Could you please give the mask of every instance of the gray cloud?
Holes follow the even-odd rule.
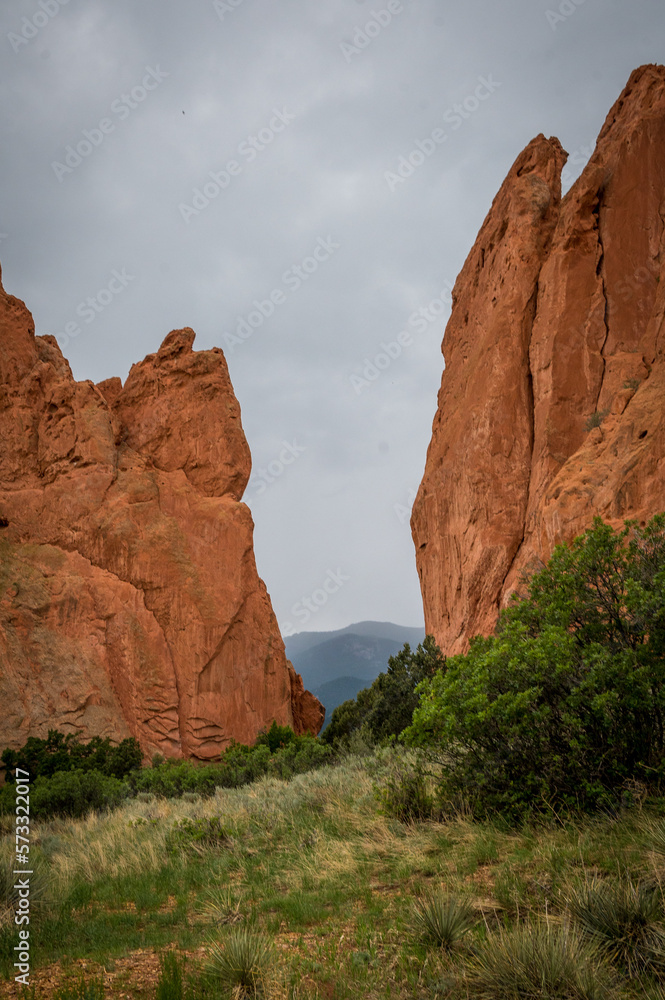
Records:
[[[438,0],[405,0],[385,25],[387,2],[242,0],[228,11],[211,1],[70,0],[23,44],[10,41],[43,9],[36,0],[9,0],[0,13],[0,110],[3,122],[0,247],[5,287],[28,302],[40,333],[56,333],[64,346],[67,322],[81,329],[64,347],[77,379],[126,376],[131,364],[155,349],[170,329],[190,324],[200,347],[224,346],[257,470],[277,462],[286,440],[306,449],[259,493],[252,485],[246,494],[256,521],[256,556],[280,622],[293,621],[293,606],[339,568],[348,578],[307,623],[308,628],[332,628],[366,617],[418,624],[423,615],[405,511],[422,474],[443,363],[440,347],[448,309],[416,329],[408,317],[433,301],[456,276],[503,178],[519,151],[536,133],[557,134],[570,153],[590,145],[634,66],[662,60],[665,12],[657,0],[585,0],[559,21],[557,0],[449,3]],[[178,208],[235,159],[241,170],[188,224]],[[448,137],[393,191],[385,176],[438,128]],[[405,329],[412,342],[357,393],[351,380]],[[243,342],[231,348],[225,338],[276,289],[285,296]],[[98,129],[105,118],[113,125],[73,169],[58,176],[52,165]],[[284,278],[331,238],[340,246],[297,286]],[[123,271],[133,277],[86,323],[85,305]],[[276,110],[296,117],[250,157],[246,143],[270,126]],[[479,78],[490,76],[501,85],[474,107]],[[143,78],[151,71],[167,75],[143,96]],[[456,126],[454,105],[467,109]]]

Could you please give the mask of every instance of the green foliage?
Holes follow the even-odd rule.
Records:
[[[333,758],[333,749],[308,735],[298,736],[288,727],[280,727],[274,724],[269,731],[261,735],[254,746],[235,743],[226,749],[218,763],[202,765],[189,761],[168,760],[159,762],[155,766],[132,773],[130,780],[135,793],[151,793],[167,798],[180,797],[187,793],[195,793],[205,797],[213,795],[216,788],[236,788],[251,783],[267,773],[287,780],[294,775],[312,770],[331,762]]]
[[[640,379],[636,377],[632,377],[625,380],[623,384],[623,387],[634,391],[638,389],[641,383]]]
[[[285,746],[277,750],[272,756],[267,765],[266,773],[287,780],[296,774],[306,773],[332,763],[334,756],[332,747],[309,735],[304,735],[295,738]]]
[[[517,817],[534,810],[565,807],[589,810],[620,803],[623,789],[638,781],[657,791],[665,774],[665,515],[657,515],[643,530],[630,523],[619,533],[596,517],[593,527],[569,547],[558,546],[547,567],[531,579],[527,595],[502,613],[495,636],[473,640],[468,654],[447,659],[444,669],[419,686],[420,701],[404,739],[413,744],[428,747],[446,766],[442,797],[468,796],[478,816],[498,811]]]
[[[610,411],[606,409],[601,411],[594,411],[587,420],[585,426],[585,430],[589,431],[594,428],[600,426],[609,412]]]
[[[142,753],[138,741],[134,738],[127,738],[114,747],[109,738],[103,740],[95,735],[88,743],[81,743],[76,735],[70,734],[66,735],[56,730],[49,730],[47,738],[29,737],[23,747],[17,751],[8,748],[3,751],[1,758],[6,770],[6,782],[13,782],[16,766],[29,771],[32,780],[40,776],[50,777],[59,772],[75,770],[80,771],[96,771],[104,775],[122,779],[142,764]]]
[[[270,728],[266,731],[261,731],[256,740],[255,746],[260,746],[264,745],[269,747],[271,753],[275,753],[279,749],[288,745],[297,737],[293,730],[288,726],[279,726],[274,719]]]
[[[645,972],[665,971],[665,929],[663,925],[662,899],[653,886],[634,885],[629,881],[619,882],[594,882],[575,892],[569,900],[569,910],[584,935],[604,953],[606,957],[632,977]]]
[[[175,951],[170,951],[160,958],[160,974],[156,989],[155,1000],[183,1000],[183,983],[182,966]]]
[[[214,983],[220,987],[224,996],[232,996],[244,998],[257,998],[266,995],[273,959],[272,952],[269,941],[265,936],[244,928],[232,932],[225,938],[223,944],[216,942],[211,943],[209,958],[209,974]]]
[[[465,978],[468,995],[479,1000],[618,1000],[622,995],[621,987],[611,969],[600,961],[596,951],[564,927],[522,924],[510,930],[503,929],[488,936],[469,964]]]
[[[167,849],[174,853],[183,848],[189,848],[199,854],[206,850],[213,850],[230,846],[232,842],[229,831],[224,827],[221,816],[212,816],[196,819],[186,818],[175,824],[166,839]]]
[[[411,759],[399,753],[392,753],[387,762],[387,767],[380,784],[375,787],[376,794],[386,814],[406,823],[434,818],[437,812],[433,795],[429,791],[427,777],[422,758]]]
[[[444,667],[445,661],[432,636],[427,636],[414,652],[407,642],[399,653],[389,658],[387,671],[379,675],[370,687],[360,691],[355,699],[348,700],[335,708],[329,724],[322,735],[322,740],[331,745],[338,743],[346,746],[352,734],[363,727],[374,742],[380,742],[392,736],[397,736],[411,723],[413,712],[419,700],[415,690],[419,683]]]
[[[106,995],[103,980],[103,973],[97,978],[87,980],[81,975],[76,984],[61,987],[53,993],[54,1000],[104,1000]]]
[[[202,764],[154,755],[152,768],[141,768],[141,750],[134,739],[126,740],[114,748],[108,740],[93,739],[87,745],[53,730],[45,741],[30,737],[21,751],[4,750],[3,759],[7,767],[23,767],[31,773],[31,811],[38,819],[53,816],[82,817],[91,810],[114,808],[128,796],[155,795],[166,798],[177,798],[189,795],[211,797],[217,788],[236,788],[251,783],[267,773],[285,780],[331,762],[334,757],[332,748],[309,735],[297,736],[290,727],[273,724],[269,730],[260,735],[255,746],[232,743],[216,763]],[[13,812],[15,807],[15,789],[13,784],[7,784],[0,789],[0,815]]]
[[[130,789],[126,782],[95,771],[73,770],[69,771],[56,772],[51,778],[39,777],[31,784],[30,803],[31,815],[38,819],[46,819],[52,816],[64,816],[74,818],[82,817],[92,810],[104,810],[116,808],[130,793]]]
[[[413,916],[417,931],[425,939],[431,941],[444,950],[451,951],[454,947],[472,927],[475,921],[474,912],[468,901],[437,893],[426,896],[413,906]]]

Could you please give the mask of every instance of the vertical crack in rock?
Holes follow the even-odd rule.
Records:
[[[535,404],[533,382],[533,375],[531,367],[530,352],[533,330],[538,308],[539,282],[537,278],[533,294],[526,308],[525,315],[528,324],[527,343],[527,363],[525,372],[528,404],[528,413],[530,418],[529,429],[529,470],[533,463],[535,440]],[[507,568],[502,580],[496,602],[497,616],[505,600],[506,582],[511,575],[524,543],[526,534],[526,524],[530,503],[531,475],[527,482],[522,521],[522,531],[514,555]]]
[[[594,412],[598,412],[598,405],[604,382],[607,366],[605,351],[609,336],[609,302],[607,288],[605,268],[605,249],[603,240],[601,215],[603,192],[601,187],[591,210],[595,220],[595,231],[597,235],[599,258],[596,267],[596,272],[600,279],[600,285],[604,302],[603,321],[605,329],[605,336],[601,345],[599,353],[603,366],[594,408]]]

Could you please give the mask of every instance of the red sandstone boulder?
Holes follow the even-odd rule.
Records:
[[[643,522],[665,507],[665,281],[665,66],[646,66],[635,71],[602,128],[593,157],[566,197],[560,200],[560,172],[566,157],[556,139],[536,138],[518,158],[496,198],[454,288],[452,313],[442,344],[446,362],[424,477],[414,506],[412,526],[427,626],[447,654],[465,650],[472,635],[491,632],[499,611],[529,572],[545,563],[555,545],[584,531],[596,513],[618,525],[630,517]]]
[[[322,706],[304,687],[288,661],[266,589],[257,574],[252,545],[253,523],[249,510],[240,500],[250,474],[250,456],[222,350],[192,351],[194,332],[187,329],[169,333],[159,351],[133,367],[123,387],[119,379],[76,383],[53,337],[35,337],[32,318],[22,302],[5,293],[0,283],[0,437],[0,517],[9,522],[0,531],[0,692],[4,709],[0,723],[0,745],[14,747],[52,727],[89,736],[137,737],[145,751],[208,759],[234,740],[248,743],[274,719],[301,732],[319,732],[325,714]]]

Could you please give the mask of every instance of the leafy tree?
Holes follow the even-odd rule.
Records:
[[[267,731],[264,730],[259,733],[255,742],[256,747],[264,745],[269,747],[271,753],[275,753],[279,748],[287,745],[297,738],[295,733],[290,726],[279,726],[274,719],[270,727]]]
[[[644,529],[629,521],[619,533],[596,517],[592,528],[570,546],[557,547],[547,567],[530,579],[527,594],[502,613],[494,637],[473,639],[468,654],[449,658],[441,671],[419,685],[420,700],[405,738],[414,745],[426,746],[447,765],[443,794],[448,797],[471,796],[478,814],[499,811],[517,816],[534,809],[564,806],[591,809],[617,800],[632,781],[657,788],[665,773],[665,515],[656,515]]]
[[[47,738],[29,737],[23,747],[17,751],[8,748],[3,751],[1,758],[6,769],[7,781],[14,782],[14,768],[18,767],[28,770],[33,780],[39,776],[50,777],[59,772],[75,770],[97,771],[101,774],[121,779],[142,764],[142,753],[139,743],[135,738],[128,738],[113,747],[109,738],[103,739],[96,735],[87,743],[81,743],[77,735],[71,734],[66,735],[56,730],[49,730]]]
[[[398,735],[411,723],[412,716],[419,699],[416,689],[419,683],[431,676],[444,666],[445,661],[433,637],[429,634],[414,652],[407,642],[400,652],[389,658],[387,671],[379,675],[370,687],[360,691],[355,699],[351,699],[334,708],[329,725],[320,738],[331,745],[336,741],[346,742],[351,733],[363,727],[376,742]]]

